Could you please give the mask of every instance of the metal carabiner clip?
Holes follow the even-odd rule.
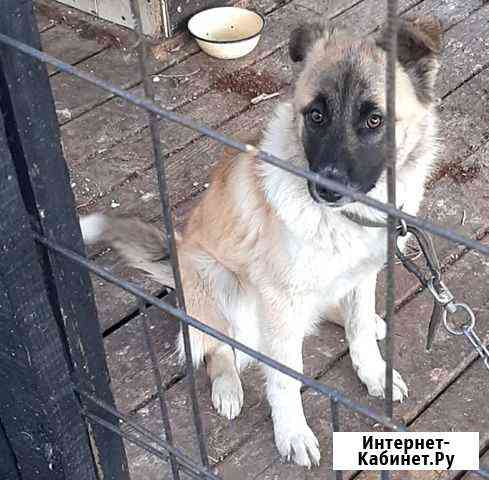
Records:
[[[467,331],[472,331],[475,325],[475,315],[471,308],[467,304],[461,303],[450,303],[450,308],[445,308],[443,315],[443,323],[447,331],[451,334],[456,336],[467,335]],[[469,321],[465,324],[460,327],[454,327],[449,323],[448,318],[449,314],[453,315],[462,309],[467,316]]]

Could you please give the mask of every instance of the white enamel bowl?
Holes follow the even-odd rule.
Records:
[[[234,7],[218,7],[205,10],[193,16],[188,23],[189,31],[204,52],[213,57],[224,59],[233,59],[243,57],[252,51],[258,45],[265,23],[264,18],[259,14],[246,9]]]

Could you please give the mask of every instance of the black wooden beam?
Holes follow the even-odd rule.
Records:
[[[70,186],[69,175],[60,144],[60,134],[52,95],[45,66],[38,61],[15,50],[0,46],[0,106],[4,115],[9,147],[18,179],[24,205],[29,217],[28,221],[41,234],[53,239],[81,254],[85,253],[77,218],[74,199]],[[70,370],[71,377],[84,388],[108,404],[114,404],[105,357],[102,338],[93,297],[89,274],[78,265],[42,249],[40,264],[52,313],[58,325]],[[127,468],[122,441],[117,435],[94,423],[89,428],[90,439],[100,479],[108,480],[123,480],[128,478]],[[3,0],[0,18],[0,32],[39,48],[40,42],[31,1]],[[93,412],[109,421],[114,419],[94,408]]]
[[[10,470],[14,457],[21,480],[39,479],[54,480],[96,480],[86,427],[80,412],[79,404],[73,392],[64,346],[60,338],[58,326],[52,311],[37,248],[33,239],[30,217],[25,209],[17,178],[17,174],[7,143],[2,116],[0,114],[0,248],[2,259],[0,266],[0,415],[4,442],[10,451]]]

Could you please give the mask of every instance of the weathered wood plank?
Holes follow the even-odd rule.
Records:
[[[41,43],[43,51],[69,64],[75,65],[105,49],[105,45],[94,36],[93,37],[74,30],[66,26],[58,24],[43,33],[41,37]],[[55,67],[49,65],[47,66],[50,76],[58,71]]]
[[[423,432],[432,431],[436,432],[457,431],[480,432],[480,450],[482,451],[489,445],[489,404],[486,399],[489,392],[487,388],[487,371],[481,360],[477,360],[471,367],[461,374],[459,378],[430,405],[410,426],[410,430]],[[404,472],[392,471],[392,480],[451,480],[459,477],[460,472],[456,471],[433,471]],[[373,473],[363,472],[357,480],[372,480],[376,479]]]
[[[83,69],[91,72],[100,78],[106,79],[126,89],[132,88],[141,83],[137,62],[136,52],[128,45],[123,45],[121,49],[111,49],[100,54],[96,57],[78,66]],[[61,109],[66,109],[71,112],[72,120],[111,99],[113,95],[74,77],[63,76],[52,79],[52,87],[57,101]],[[177,64],[198,52],[199,58],[206,58],[205,54],[199,53],[199,47],[185,35],[180,34],[173,39],[152,47],[153,56],[150,56],[149,71],[154,74],[164,72],[167,68]],[[267,13],[273,10],[281,2],[277,0],[267,0],[258,3],[263,4],[260,11]],[[68,122],[70,118],[59,118],[62,124]],[[196,71],[183,68],[185,72],[190,73]],[[77,96],[72,95],[73,90],[79,92]],[[179,71],[176,75],[180,75],[183,71]],[[171,73],[165,72],[165,76]],[[177,81],[182,77],[176,77]],[[162,90],[165,85],[161,84]]]
[[[435,0],[432,5],[424,0],[420,2],[409,12],[409,16],[435,15],[442,23],[445,28],[451,28],[467,18],[481,7],[481,2],[472,2],[468,5],[464,2],[453,2],[450,0]]]
[[[6,436],[4,428],[0,424],[0,478],[3,478],[11,480],[21,480],[20,473],[17,468],[17,464],[14,453],[12,449]]]
[[[9,452],[3,458],[1,468],[14,474],[3,478],[17,478],[18,469],[22,470],[22,478],[51,478],[55,480],[95,480],[96,476],[92,463],[89,440],[76,397],[70,387],[70,367],[55,315],[56,311],[52,296],[48,290],[52,285],[46,277],[42,255],[34,242],[29,198],[25,190],[29,187],[18,179],[19,171],[23,173],[22,143],[14,148],[12,139],[19,135],[15,109],[19,107],[19,99],[11,92],[26,79],[15,70],[22,61],[20,54],[1,46],[0,53],[2,60],[0,73],[2,94],[0,125],[0,241],[2,247],[2,260],[0,264],[0,381],[2,385],[0,392],[0,405],[2,452],[7,439]],[[20,4],[12,0],[3,2],[0,20],[0,32],[35,45],[39,44],[31,5],[27,1]],[[40,69],[32,68],[23,72],[34,76]],[[16,85],[12,87],[12,76]],[[16,466],[12,465],[13,456]],[[44,78],[47,84],[47,73]]]
[[[244,411],[248,414],[232,422],[225,421],[215,413],[210,401],[208,380],[202,368],[197,374],[197,386],[199,392],[207,392],[200,397],[200,405],[206,430],[214,437],[209,439],[210,455],[214,463],[230,449],[237,445],[239,438],[238,432],[249,422],[258,422],[266,413],[267,407],[263,389],[256,388],[256,384],[262,384],[261,376],[256,368],[250,368],[243,375],[245,395]],[[177,445],[190,453],[195,459],[196,445],[188,395],[185,382],[181,382],[167,392],[167,399],[173,424],[175,428],[175,440]],[[313,340],[322,346],[322,354],[326,361],[334,361],[343,346],[341,329],[333,325],[329,328],[321,328],[319,335]],[[146,478],[150,480],[156,479],[158,474],[163,478],[167,478],[162,474],[166,469],[159,471],[147,471],[144,467],[148,458],[142,451],[137,454],[135,450],[129,447],[128,456],[135,455],[130,462],[133,466],[139,466],[130,471],[135,480]],[[157,411],[153,402],[138,411],[134,419],[147,425],[151,424],[158,428]],[[308,374],[318,374],[317,363],[306,354],[306,370]],[[316,363],[316,368],[312,369],[311,362]]]
[[[42,33],[55,26],[55,24],[54,20],[49,18],[49,17],[39,10],[39,9],[36,3],[34,6],[34,11],[38,28],[39,32]]]
[[[0,166],[1,221],[0,228],[0,239],[3,255],[9,260],[0,262],[0,352],[0,380],[2,384],[0,395],[0,413],[2,420],[2,430],[9,441],[10,448],[14,451],[16,464],[21,468],[23,478],[51,478],[55,480],[95,480],[96,476],[92,463],[89,440],[76,397],[71,390],[66,388],[70,383],[70,372],[55,317],[52,310],[43,270],[40,264],[41,257],[33,239],[30,218],[24,206],[13,161],[8,150],[3,120],[0,115],[0,152],[2,159]]]
[[[119,410],[123,412],[131,412],[156,394],[156,387],[152,372],[152,367],[145,341],[142,318],[138,316],[110,335],[105,340],[105,346],[107,354],[107,361],[112,381],[112,389]],[[179,328],[178,322],[154,308],[147,309],[150,332],[161,369],[161,373],[165,389],[185,374],[182,368],[178,363],[177,353],[175,349],[175,341]]]
[[[122,183],[129,176],[142,174],[151,166],[149,130],[145,129],[142,134],[124,143],[109,151],[103,151],[98,157],[73,168],[74,174],[74,189],[78,205],[89,205],[108,188]],[[181,108],[179,112],[226,132],[233,134],[232,128],[242,121],[244,126],[251,127],[266,120],[265,116],[257,115],[264,109],[269,113],[269,107],[277,102],[271,102],[254,107],[250,105],[250,99],[254,94],[244,96],[236,91],[223,93],[216,91],[208,94]],[[188,157],[173,163],[174,154],[166,160],[171,171],[172,192],[176,192],[184,185],[188,195],[194,182],[205,183],[202,170],[205,170],[205,177],[209,172],[209,166],[203,161],[193,159],[188,163]],[[270,57],[266,65],[261,65],[259,69],[248,70],[249,73],[260,74],[268,79],[273,78],[273,83],[267,80],[267,92],[280,91],[280,85],[288,80],[291,76],[290,68],[283,63],[286,59],[284,52],[278,52]],[[166,157],[171,152],[182,150],[186,146],[197,140],[200,147],[204,144],[199,140],[200,134],[165,122],[161,126],[161,138],[164,143],[163,149]],[[199,153],[205,154],[205,161],[212,157],[203,147]],[[224,119],[230,120],[229,124],[221,125]],[[133,118],[127,119],[127,124],[132,124]],[[259,87],[253,91],[263,93]],[[177,179],[178,188],[173,184]],[[120,129],[116,124],[113,129]],[[181,172],[182,166],[186,172]]]
[[[70,117],[60,117],[59,120],[62,125],[112,98],[112,94],[102,90],[98,87],[78,78],[64,74],[52,78],[51,83],[56,102],[60,109],[67,109],[70,113]],[[109,81],[125,89],[131,88],[140,83],[140,77],[137,62],[136,52],[132,48],[123,47],[104,50],[95,57],[76,65],[81,69],[94,74],[99,78]],[[151,73],[161,72],[171,66],[196,53],[199,49],[192,43],[183,41],[183,37],[178,36],[171,42],[158,47],[158,58],[151,61],[149,66]],[[77,96],[71,93],[78,92]]]

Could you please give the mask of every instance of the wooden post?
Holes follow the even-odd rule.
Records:
[[[10,450],[10,458],[15,457],[16,467],[15,471],[22,480],[38,478],[54,480],[96,480],[89,440],[78,402],[73,392],[66,353],[50,302],[43,270],[39,261],[40,256],[32,235],[31,219],[24,207],[23,200],[17,180],[17,174],[7,143],[2,116],[0,114],[0,243],[2,259],[0,263],[0,385],[0,414],[4,444],[2,448]],[[8,461],[2,468],[12,471],[12,463]],[[3,471],[1,478],[17,478],[5,475]]]
[[[114,404],[98,320],[88,273],[78,265],[33,244],[31,228],[84,255],[84,249],[74,205],[67,167],[63,157],[54,103],[45,66],[36,60],[11,48],[0,46],[0,102],[8,141],[0,158],[5,171],[0,218],[2,236],[1,245],[8,245],[8,254],[1,249],[3,275],[0,290],[8,306],[2,327],[11,326],[14,336],[6,332],[0,333],[0,345],[19,338],[19,344],[12,352],[23,359],[22,368],[33,370],[29,385],[18,387],[27,394],[21,411],[17,411],[16,422],[33,424],[25,431],[37,443],[45,437],[43,448],[56,450],[58,438],[62,444],[58,451],[60,457],[69,456],[79,449],[80,465],[72,470],[85,476],[28,476],[22,470],[22,478],[93,479],[92,463],[88,466],[90,450],[84,440],[88,437],[99,478],[106,480],[128,479],[127,467],[121,438],[96,424],[81,424],[79,407],[71,387],[70,378],[108,404]],[[3,0],[0,18],[0,32],[38,48],[40,43],[31,0]],[[0,416],[4,423],[4,415],[13,417],[17,406],[16,396],[21,394],[16,385],[19,372],[4,358],[2,362],[2,394],[10,397],[12,412],[4,404]],[[53,396],[52,405],[41,394],[41,400],[49,405],[41,412],[37,411],[36,391],[44,375],[46,382],[40,393]],[[91,408],[92,412],[109,421],[114,420],[98,409]],[[42,412],[52,412],[52,418],[44,418]],[[5,426],[8,440],[12,432]],[[1,345],[0,358],[6,355]],[[41,449],[38,454],[45,457],[45,451]],[[60,466],[66,460],[59,458]],[[17,437],[23,433],[19,428]]]

